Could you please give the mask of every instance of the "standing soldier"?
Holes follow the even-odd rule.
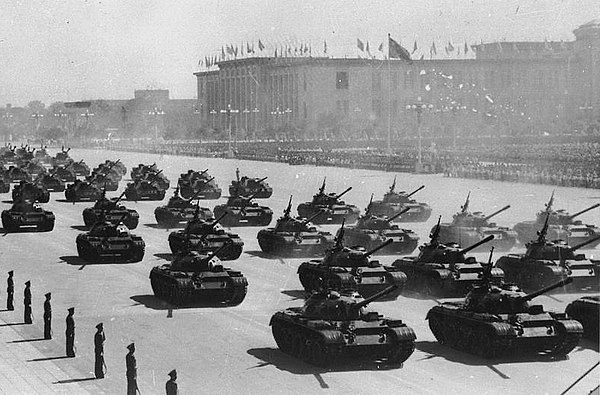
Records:
[[[14,310],[13,300],[14,294],[14,288],[13,273],[14,273],[12,270],[8,272],[7,287],[7,310],[12,311]]]
[[[74,307],[68,308],[68,314],[66,318],[66,353],[67,357],[75,357],[74,343],[75,331],[75,325],[73,317],[74,311]]]
[[[44,321],[44,339],[51,339],[52,337],[51,322],[52,315],[51,302],[51,293],[49,292],[45,294],[46,299],[44,303],[44,313],[43,317]]]
[[[167,374],[171,377],[170,378],[166,383],[166,395],[178,395],[178,386],[176,381],[177,379],[177,373],[175,369],[172,370],[172,371]]]
[[[127,395],[136,395],[136,390],[138,390],[137,381],[137,366],[136,359],[134,355],[135,349],[135,344],[131,342],[127,347],[129,351],[126,356],[126,366],[127,388]]]
[[[95,375],[97,379],[104,378],[104,368],[105,364],[104,359],[104,349],[105,335],[103,331],[103,323],[96,324],[97,331],[94,337],[95,355]]]
[[[31,298],[30,282],[29,280],[25,282],[24,297],[24,323],[27,324],[31,324],[32,322]]]

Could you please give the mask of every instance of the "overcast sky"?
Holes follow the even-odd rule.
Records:
[[[600,0],[482,0],[476,1],[454,0],[379,0],[373,1],[289,0],[187,0],[183,1],[125,0],[84,1],[80,0],[45,1],[27,0],[3,0],[0,15],[0,108],[9,103],[20,106],[37,99],[48,105],[56,101],[95,99],[130,99],[135,89],[155,88],[169,89],[173,98],[196,98],[195,79],[192,73],[199,70],[198,61],[206,56],[220,53],[222,45],[263,41],[272,55],[272,45],[312,43],[313,55],[322,52],[323,40],[327,41],[329,52],[337,56],[357,56],[356,40],[369,41],[373,53],[389,33],[411,51],[416,39],[420,51],[427,52],[435,39],[439,54],[443,55],[441,48],[449,41],[455,44],[487,42],[496,40],[541,41],[574,40],[572,29],[600,16]]]

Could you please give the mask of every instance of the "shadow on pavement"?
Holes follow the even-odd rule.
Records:
[[[22,325],[29,325],[31,324],[19,323],[8,323],[6,324],[0,324],[0,327],[17,326]]]
[[[578,346],[571,352],[579,352],[588,349],[598,352],[600,351],[600,346],[598,342],[598,340],[594,340],[586,338],[582,338],[579,343]]]
[[[27,339],[19,340],[9,341],[6,343],[19,343],[34,342],[43,341],[48,339],[40,338],[36,338],[38,339]],[[50,340],[49,338],[48,340]]]
[[[307,295],[309,295],[306,291],[302,290],[282,290],[281,293],[291,297],[295,300],[302,299],[306,299]]]
[[[39,358],[27,360],[27,362],[32,362],[47,361],[52,360],[69,359],[74,357],[64,356],[56,356],[58,357],[53,357]]]
[[[70,379],[62,380],[53,382],[53,384],[64,384],[80,382],[87,381],[96,380],[96,378],[94,377],[86,377],[88,378]]]
[[[80,231],[88,231],[90,228],[84,225],[73,225],[69,227],[71,228]]]
[[[284,260],[275,255],[269,254],[262,251],[243,251],[246,253],[250,255],[265,259],[272,260],[278,260],[282,261]]]
[[[115,260],[108,258],[93,262],[87,261],[77,256],[62,256],[58,258],[67,264],[77,266],[81,266],[80,270],[81,269],[86,266],[93,265],[120,264],[118,265],[138,263],[139,262],[131,262]]]
[[[208,302],[200,301],[177,306],[163,300],[153,295],[135,295],[130,297],[137,304],[141,304],[148,308],[156,310],[168,310],[175,311],[179,309],[200,308],[215,308],[234,307],[229,305],[221,303],[216,302]]]
[[[169,231],[178,229],[180,228],[170,228],[161,226],[156,223],[150,223],[146,224],[143,224],[143,226],[148,227],[154,229],[161,229]],[[179,227],[182,228],[184,227]]]
[[[85,203],[89,204],[90,202],[92,203],[96,200],[92,201],[93,200],[81,201],[74,202],[63,198],[64,199],[55,199],[56,202],[67,203],[73,203],[71,204],[80,203]]]
[[[162,259],[167,261],[171,261],[173,258],[173,254],[169,253],[158,253],[154,254],[154,256],[160,259]]]

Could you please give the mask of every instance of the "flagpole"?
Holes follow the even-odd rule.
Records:
[[[387,61],[388,67],[388,78],[387,82],[388,90],[388,114],[387,137],[387,152],[389,156],[392,152],[391,147],[391,88],[390,84],[391,80],[391,63],[389,53],[390,33],[388,33],[388,57]]]

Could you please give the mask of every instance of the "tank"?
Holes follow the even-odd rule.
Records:
[[[184,230],[171,232],[168,239],[170,248],[173,254],[177,254],[186,253],[193,250],[202,253],[206,253],[220,250],[218,258],[222,260],[236,260],[242,253],[244,244],[239,235],[226,232],[219,224],[228,213],[224,213],[215,220],[202,220],[197,214],[189,221]],[[229,245],[227,249],[221,249],[225,244]]]
[[[48,154],[47,150],[47,146],[41,145],[40,148],[35,151],[34,156],[35,159],[40,161],[41,162],[49,165],[52,161],[52,157]]]
[[[10,165],[5,174],[10,181],[10,182],[31,181],[32,179],[31,175],[28,173],[26,169]]]
[[[582,324],[584,332],[584,336],[589,339],[598,343],[600,338],[599,329],[600,301],[600,295],[596,295],[584,296],[570,303],[566,308],[565,313],[571,318],[576,320]]]
[[[43,163],[37,160],[33,159],[24,164],[23,168],[29,173],[32,178],[35,178],[39,176],[39,175],[46,174],[47,170]]]
[[[42,186],[49,192],[64,192],[65,188],[65,182],[59,177],[57,173],[57,168],[49,173],[43,174],[37,178],[34,182]]]
[[[575,254],[576,250],[590,243],[595,243],[600,237],[599,235],[594,239],[590,239],[572,247],[562,240],[548,241],[546,237],[548,232],[550,215],[548,215],[542,228],[538,233],[538,238],[527,244],[526,254],[511,254],[501,257],[495,265],[503,270],[507,281],[513,282],[526,289],[540,288],[561,279],[569,277],[573,279],[573,288],[582,289],[598,289],[600,282],[600,261],[594,261],[586,258],[584,254]]]
[[[315,224],[339,224],[343,222],[350,224],[356,222],[360,214],[360,210],[356,206],[347,204],[339,199],[353,188],[351,187],[348,188],[339,195],[334,193],[325,194],[326,178],[323,182],[318,193],[314,195],[312,201],[299,204],[297,210],[300,217],[308,218],[320,211],[324,211],[324,214],[317,217],[314,221]]]
[[[550,215],[547,236],[550,240],[562,239],[571,245],[579,244],[596,237],[600,235],[600,227],[590,224],[585,224],[580,220],[575,220],[578,216],[596,208],[600,207],[600,203],[595,204],[572,215],[563,209],[553,210],[554,198],[554,190],[548,202],[545,205],[545,209],[537,213],[535,221],[525,221],[516,224],[513,228],[518,233],[518,239],[523,245],[537,237],[537,231],[542,227],[547,215]],[[594,242],[587,244],[586,248],[591,249],[596,247],[600,243],[600,239]]]
[[[357,224],[347,227],[344,233],[344,243],[352,246],[356,245],[371,249],[391,238],[392,243],[388,244],[385,248],[378,250],[377,254],[387,255],[394,254],[398,254],[402,255],[411,253],[417,246],[419,238],[416,233],[411,230],[401,228],[397,225],[392,223],[398,217],[406,213],[411,209],[407,207],[403,210],[390,217],[373,215],[370,210],[373,196],[371,194],[371,200],[365,211],[365,214],[359,218]]]
[[[79,234],[76,239],[77,250],[80,258],[90,262],[106,261],[115,262],[138,262],[142,260],[145,252],[145,244],[142,238],[129,232],[129,230],[120,220],[117,225],[103,219],[95,223],[88,232]]]
[[[254,194],[247,197],[242,196],[232,197],[234,196],[229,197],[226,204],[222,204],[215,206],[213,210],[215,216],[220,217],[225,213],[229,214],[222,223],[223,226],[231,227],[244,226],[266,226],[271,222],[273,213],[269,207],[264,206],[260,206],[256,203],[252,201]]]
[[[174,194],[169,200],[168,205],[158,207],[153,211],[158,225],[167,228],[174,228],[185,227],[188,221],[194,218],[197,209],[198,211],[198,218],[204,220],[211,219],[214,217],[212,210],[206,207],[200,207],[191,203],[197,195],[193,195],[190,199],[185,199],[179,196],[179,187],[176,187]]]
[[[424,185],[409,193],[403,191],[399,192],[395,192],[396,182],[396,176],[394,180],[390,187],[389,191],[384,194],[383,200],[377,200],[372,202],[371,209],[371,214],[379,216],[386,216],[391,217],[408,208],[410,209],[403,215],[395,219],[396,222],[425,222],[430,218],[432,211],[431,207],[427,204],[418,202],[410,197],[425,188]]]
[[[106,162],[99,164],[99,166],[93,169],[92,174],[100,174],[103,178],[108,180],[112,183],[118,185],[122,178],[122,173],[115,168],[120,162],[120,159],[116,161],[110,161],[110,164],[107,164]]]
[[[69,155],[70,148],[65,149],[64,145],[62,148],[61,146],[61,151],[56,153],[55,157],[53,157],[51,162],[53,167],[60,166],[65,166],[69,164],[69,162],[73,161],[71,157]]]
[[[134,181],[142,179],[146,176],[145,175],[151,172],[158,172],[159,170],[156,164],[157,163],[154,163],[150,165],[140,164],[132,168],[131,171],[131,179]]]
[[[240,173],[239,168],[236,168],[236,180],[232,181],[229,187],[229,195],[235,197],[253,195],[257,198],[268,198],[272,196],[273,191],[271,186],[264,181],[269,177],[259,178],[250,178],[246,176],[240,177]]]
[[[226,249],[228,245],[224,245],[218,250],[206,255],[193,251],[175,257],[171,263],[155,267],[150,272],[151,285],[155,296],[176,305],[182,305],[187,303],[200,302],[216,303],[231,306],[239,305],[246,297],[248,282],[241,272],[224,267],[217,256],[221,250]]]
[[[52,172],[57,176],[64,182],[74,182],[77,178],[77,177],[74,171],[69,167],[61,166],[56,167],[52,168]]]
[[[439,227],[435,226],[430,235],[430,242],[419,247],[420,251],[418,256],[405,257],[395,260],[392,266],[403,272],[408,278],[406,288],[430,296],[463,296],[475,285],[479,283],[484,275],[484,266],[473,257],[467,257],[467,253],[492,240],[494,236],[490,235],[474,244],[462,249],[455,243],[446,245],[439,242]],[[504,274],[502,270],[493,267],[489,272],[490,282],[497,283],[502,281]]]
[[[22,181],[13,187],[12,194],[12,198],[14,202],[21,200],[37,201],[41,203],[45,203],[49,202],[50,198],[50,193],[42,184],[37,182]]]
[[[109,171],[114,177],[118,177],[118,180],[121,181],[122,177],[127,174],[127,169],[125,165],[119,159],[115,161],[110,160],[106,160],[102,163],[95,169],[110,169]]]
[[[83,210],[83,218],[85,226],[90,227],[100,220],[101,218],[116,225],[121,221],[129,229],[134,229],[138,226],[139,220],[139,215],[137,211],[133,209],[128,209],[123,205],[118,203],[124,196],[124,192],[116,198],[108,199],[106,196],[106,190],[103,190],[101,196],[96,202],[93,207],[89,207]]]
[[[211,177],[206,174],[208,169],[201,172],[197,172],[190,170],[186,173],[182,174],[178,180],[178,185],[182,197],[186,199],[196,195],[196,199],[220,199],[222,191],[214,181],[214,177]]]
[[[5,173],[0,171],[0,193],[8,193],[10,189],[10,181],[6,175],[5,177]]]
[[[164,199],[165,195],[165,189],[158,186],[158,180],[156,177],[154,181],[150,181],[145,179],[141,179],[128,184],[125,190],[125,195],[128,201],[129,200],[137,201],[142,200],[146,200],[159,201]]]
[[[75,161],[71,159],[65,166],[67,168],[71,170],[75,173],[76,176],[86,177],[90,175],[91,174],[89,166],[82,160],[75,162]]]
[[[94,183],[94,178],[83,180],[77,179],[71,184],[69,184],[65,190],[65,196],[66,200],[71,202],[88,201],[92,201],[97,200],[101,197],[102,191],[100,187]]]
[[[306,256],[323,255],[327,249],[333,247],[334,238],[331,233],[323,231],[318,231],[315,227],[311,225],[311,221],[318,216],[323,214],[323,212],[318,212],[311,217],[306,219],[302,218],[293,218],[290,214],[292,206],[292,197],[291,195],[287,207],[284,211],[283,216],[278,219],[274,228],[269,228],[260,230],[257,235],[258,242],[260,247],[263,252],[279,256]]]
[[[43,210],[43,208],[33,201],[25,200],[21,200],[15,203],[14,203],[11,209],[2,211],[1,215],[4,232],[15,232],[27,230],[31,230],[39,232],[53,231],[55,220],[54,214],[50,211]]]
[[[335,238],[333,248],[327,250],[323,259],[304,262],[298,267],[300,281],[306,291],[311,292],[324,288],[337,290],[350,289],[356,290],[365,297],[371,296],[391,285],[397,285],[397,290],[387,296],[391,299],[397,298],[407,279],[406,275],[394,267],[381,265],[379,261],[369,259],[379,249],[384,248],[393,241],[389,240],[368,251],[361,247],[350,248],[343,245],[344,234],[344,223]]]
[[[497,286],[485,283],[469,292],[463,303],[443,303],[430,309],[426,318],[429,322],[429,327],[439,343],[466,352],[479,355],[486,358],[500,357],[518,351],[542,352],[556,357],[564,357],[576,347],[584,331],[580,323],[567,317],[564,313],[545,312],[542,305],[529,305],[529,301],[538,296],[555,288],[563,286],[572,280],[567,279],[527,295],[514,285]]]
[[[402,364],[414,353],[416,336],[413,330],[401,320],[383,316],[366,308],[367,304],[390,293],[396,292],[396,286],[390,286],[364,300],[357,292],[349,290],[342,291],[322,290],[312,294],[302,307],[293,307],[276,313],[271,317],[270,324],[274,339],[281,351],[316,366],[326,367],[343,359],[359,359],[383,360],[389,364]]]
[[[493,217],[509,209],[510,205],[505,206],[491,214],[486,216],[481,212],[469,212],[470,196],[470,191],[466,200],[460,211],[454,215],[452,223],[441,223],[439,231],[439,242],[444,244],[453,243],[457,243],[460,245],[471,245],[481,240],[490,235],[494,235],[494,240],[493,244],[496,250],[501,251],[508,251],[513,248],[517,240],[517,233],[507,227],[499,227],[494,223],[488,221]]]

